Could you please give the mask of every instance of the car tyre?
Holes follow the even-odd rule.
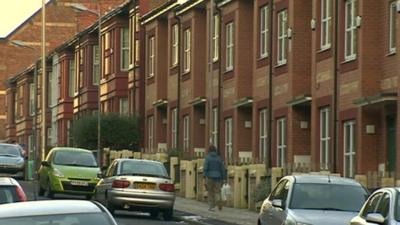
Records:
[[[105,206],[112,215],[115,215],[115,206],[109,201],[107,197],[105,199]]]
[[[150,216],[153,218],[157,218],[159,214],[159,212],[155,210],[150,212]]]
[[[165,221],[171,221],[173,218],[173,209],[171,208],[172,209],[168,209],[163,212],[163,217]]]

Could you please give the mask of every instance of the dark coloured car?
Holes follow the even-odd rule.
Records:
[[[25,162],[25,158],[23,154],[23,149],[18,145],[14,144],[10,144],[0,143],[0,177],[12,177],[22,179],[24,178]]]

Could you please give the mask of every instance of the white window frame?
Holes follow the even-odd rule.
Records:
[[[177,140],[178,142],[177,135],[177,129],[178,123],[177,125],[178,119],[178,113],[177,108],[173,108],[171,112],[171,134],[172,132],[171,139],[171,148],[176,148],[177,146]]]
[[[129,61],[130,49],[129,45],[130,41],[129,29],[128,27],[124,27],[120,29],[120,40],[121,38],[120,45],[120,67],[121,71],[125,71],[129,70],[129,66],[130,62]]]
[[[267,109],[263,109],[259,111],[259,152],[260,162],[265,162],[265,161],[267,154],[267,140],[268,136],[267,127]]]
[[[122,97],[120,98],[119,99],[119,111],[121,115],[125,115],[129,114],[129,109],[128,98],[126,97]]]
[[[268,53],[269,35],[269,8],[268,6],[264,6],[260,8],[260,58],[264,58],[268,57],[269,51]]]
[[[331,48],[331,37],[332,17],[332,0],[321,0],[321,50],[325,50]]]
[[[183,150],[187,152],[190,148],[190,119],[188,115],[187,115],[183,117]]]
[[[184,31],[184,55],[183,68],[183,72],[186,73],[190,72],[191,68],[191,29],[189,28]]]
[[[288,26],[287,9],[283,10],[278,13],[278,34],[277,32],[278,38],[278,47],[277,62],[278,66],[283,65],[287,63],[287,59],[288,39]]]
[[[153,77],[155,73],[155,37],[153,36],[149,38],[149,65],[148,63],[149,70],[148,77]]]
[[[320,108],[320,169],[323,170],[329,170],[329,166],[330,140],[331,139],[330,134],[330,107]]]
[[[179,48],[179,34],[178,25],[176,24],[174,24],[171,31],[172,35],[171,40],[172,38],[172,42],[171,46],[172,46],[171,53],[172,63],[171,61],[172,66],[176,66],[179,62],[178,54]]]
[[[356,5],[356,0],[346,0],[345,5],[345,53],[344,51],[346,61],[350,61],[356,59],[357,55],[356,54],[356,38],[357,40],[356,33],[357,26],[356,21],[356,9],[355,11]],[[350,44],[348,42],[349,37],[351,40]],[[349,14],[349,6],[350,8],[350,15]],[[350,49],[349,49],[348,45],[350,45]],[[350,21],[349,22],[349,17],[350,17]]]
[[[355,121],[346,121],[344,124],[343,128],[344,138],[344,160],[343,158],[344,166],[344,172],[343,170],[344,177],[348,177],[353,178],[355,174],[356,153],[355,145],[356,143],[355,136],[356,138],[355,129]],[[349,166],[347,163],[347,158],[349,158]]]
[[[277,120],[277,166],[280,167],[284,168],[286,165],[286,157],[287,145],[286,122],[286,118],[281,118]]]
[[[212,112],[212,133],[211,131],[212,139],[212,143],[214,146],[218,146],[218,107],[213,107]]]
[[[74,58],[71,58],[68,63],[68,93],[69,97],[73,97],[75,92],[75,62]]]
[[[219,57],[219,33],[220,19],[218,14],[217,14],[213,16],[213,32],[212,36],[213,48],[213,62],[214,62],[218,61]]]
[[[98,85],[100,80],[100,58],[99,45],[93,45],[93,69],[92,84],[94,85]]]
[[[396,51],[396,41],[397,37],[396,33],[397,33],[396,29],[397,5],[397,1],[393,1],[390,3],[389,16],[389,53],[395,53]]]
[[[231,117],[225,119],[225,159],[226,159],[228,164],[230,165],[233,164],[233,120]]]
[[[232,22],[228,23],[227,23],[225,27],[226,29],[226,71],[232,71],[234,67],[234,23]]]
[[[153,152],[154,144],[154,116],[150,116],[149,118],[148,116],[148,152],[151,153]]]
[[[35,96],[36,98],[35,93],[35,85],[34,83],[30,83],[29,86],[29,114],[30,116],[34,116],[35,114],[35,108],[34,110],[35,104]]]

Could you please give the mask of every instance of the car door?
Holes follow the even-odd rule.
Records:
[[[95,196],[96,200],[100,202],[105,204],[106,196],[106,192],[112,187],[112,183],[116,176],[118,171],[118,165],[119,165],[118,161],[114,161],[110,166],[107,171],[104,177],[100,180],[96,186],[96,192]]]
[[[276,200],[281,200],[283,208],[285,208],[286,201],[286,197],[284,201],[281,197],[287,196],[287,192],[285,195],[285,188],[287,188],[287,184],[290,182],[286,179],[283,179],[278,183],[273,191],[270,195],[263,210],[262,215],[262,220],[265,224],[272,225],[281,225],[282,223],[282,217],[284,217],[285,211],[281,208],[277,207],[273,205],[273,201]]]
[[[366,222],[366,217],[369,213],[373,213],[377,212],[380,201],[385,193],[383,192],[377,192],[370,196],[370,197],[364,205],[360,212],[358,216],[352,219],[350,224],[353,225],[369,225],[371,224]]]

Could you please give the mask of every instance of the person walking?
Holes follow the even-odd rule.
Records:
[[[204,163],[204,172],[205,182],[208,193],[208,197],[209,211],[213,211],[217,203],[218,205],[218,209],[222,211],[221,190],[222,182],[225,182],[226,178],[226,172],[225,167],[223,161],[217,152],[217,148],[212,144],[208,149],[208,153]]]

